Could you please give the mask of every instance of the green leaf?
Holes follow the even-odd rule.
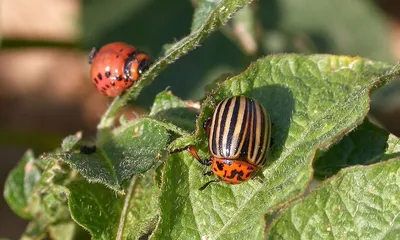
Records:
[[[389,135],[389,137],[387,143],[387,147],[385,152],[380,158],[381,161],[386,161],[395,158],[400,158],[400,139],[397,137],[393,135]]]
[[[191,32],[194,32],[200,29],[202,25],[206,22],[210,15],[222,1],[223,0],[201,0],[197,2],[198,6],[196,7],[195,12],[193,18],[191,29]]]
[[[70,216],[69,211],[67,205],[67,198],[65,192],[60,192],[53,188],[49,192],[45,193],[41,200],[42,202],[43,213],[41,214],[45,213],[47,218],[50,223],[53,223],[61,221],[70,220]]]
[[[52,240],[69,240],[80,239],[78,240],[86,239],[90,239],[90,235],[85,231],[78,225],[73,221],[69,221],[65,222],[61,222],[57,224],[51,225],[49,228],[49,234]]]
[[[302,201],[298,202],[287,209],[272,227],[269,234],[269,238],[274,239],[307,239],[311,238],[316,239],[396,239],[400,233],[400,220],[399,216],[400,208],[400,163],[399,159],[392,159],[391,161],[365,167],[354,167],[343,170],[326,182]]]
[[[143,88],[151,83],[157,75],[169,65],[185,54],[199,46],[201,42],[209,36],[213,32],[227,22],[234,13],[251,2],[251,0],[225,0],[216,5],[209,13],[207,18],[203,21],[200,27],[199,27],[188,36],[182,39],[173,45],[165,52],[164,56],[157,60],[143,75],[138,83],[135,87],[131,88],[123,95],[114,99],[98,125],[99,132],[98,133],[98,138],[101,139],[106,131],[113,126],[114,119],[121,108],[126,105],[128,101],[137,97]]]
[[[312,162],[317,149],[329,147],[362,122],[368,111],[370,89],[385,83],[400,73],[400,66],[395,67],[356,57],[352,58],[328,55],[315,55],[307,56],[281,54],[267,57],[259,60],[250,66],[245,72],[222,83],[215,91],[213,96],[217,102],[234,95],[246,95],[259,101],[267,110],[273,123],[272,132],[274,144],[269,155],[268,165],[260,173],[264,176],[258,181],[254,180],[234,186],[221,183],[211,185],[203,191],[198,190],[205,182],[216,177],[204,178],[202,174],[206,169],[187,153],[174,154],[167,160],[161,189],[160,220],[153,238],[178,238],[185,239],[196,238],[225,239],[237,238],[258,239],[262,237],[264,226],[264,214],[304,193],[313,175]],[[195,143],[201,157],[207,157],[207,136],[201,126],[204,120],[211,116],[214,109],[211,97],[202,103],[201,113],[197,122],[197,131],[191,140]]]
[[[56,155],[50,155],[45,157],[50,161],[35,189],[35,195],[39,195],[38,201],[41,202],[42,210],[35,221],[32,221],[24,236],[34,238],[45,236],[48,232],[51,236],[57,233],[57,235],[63,234],[63,239],[73,238],[78,239],[84,239],[87,237],[80,227],[70,225],[71,218],[90,233],[94,239],[134,239],[152,230],[157,220],[158,198],[159,191],[155,182],[154,172],[150,171],[143,175],[135,176],[128,187],[126,195],[118,195],[112,190],[101,184],[93,183],[89,183],[83,178],[75,172],[71,171],[67,163],[57,160]],[[58,231],[63,225],[74,231],[69,233],[65,228],[60,234]]]
[[[71,220],[67,203],[65,184],[74,180],[69,167],[67,164],[52,158],[47,158],[47,164],[35,185],[30,194],[31,199],[36,205],[35,211],[32,215],[33,217],[26,229],[21,239],[42,239],[46,237],[52,227],[63,222],[67,222]],[[38,160],[43,162],[43,159]]]
[[[196,109],[191,109],[189,105],[177,97],[172,94],[171,92],[163,91],[156,96],[155,100],[151,109],[150,116],[160,120],[169,122],[182,128],[189,132],[194,131],[194,124],[196,117]],[[184,131],[181,135],[185,135]]]
[[[45,216],[38,215],[33,221],[30,221],[25,230],[21,238],[23,240],[30,240],[45,239],[45,238],[47,234],[47,228],[50,224],[49,219]]]
[[[367,119],[356,129],[331,148],[320,157],[316,159],[314,164],[315,174],[320,177],[328,177],[334,175],[342,168],[360,164],[369,164],[373,163],[377,160],[379,160],[386,148],[389,133],[373,124]]]
[[[22,218],[27,219],[31,219],[35,213],[36,209],[36,203],[31,201],[33,188],[39,179],[41,174],[41,170],[35,165],[35,159],[34,154],[31,150],[27,150],[24,155],[20,161],[17,167],[10,172],[5,183],[4,193],[4,197],[6,201],[10,207],[16,214]]]
[[[144,172],[159,164],[169,137],[166,129],[155,122],[148,119],[142,119],[127,125],[121,126],[114,131],[112,136],[105,140],[102,146],[97,146],[95,152],[86,154],[79,152],[67,152],[60,155],[61,159],[71,165],[71,167],[91,182],[101,183],[116,191],[123,193],[122,184],[134,175]]]
[[[163,91],[157,95],[154,101],[153,105],[151,109],[150,114],[152,116],[158,115],[164,111],[177,108],[186,108],[186,106],[185,102],[180,99],[172,94],[171,92],[167,91]]]
[[[82,134],[81,132],[77,132],[75,135],[71,135],[64,138],[62,143],[61,145],[61,149],[64,151],[69,151],[73,149],[79,142],[82,138]]]
[[[100,184],[91,184],[85,181],[77,181],[67,185],[69,192],[69,204],[71,213],[74,220],[83,227],[89,231],[94,239],[136,239],[149,231],[153,228],[157,217],[158,195],[158,191],[151,171],[144,176],[134,177],[130,183],[126,195],[121,196]]]

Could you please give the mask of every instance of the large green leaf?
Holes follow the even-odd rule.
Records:
[[[90,239],[90,236],[88,232],[83,229],[73,221],[71,220],[72,221],[61,222],[57,224],[51,225],[49,228],[49,234],[51,237],[51,239],[58,240],[71,240],[80,239],[78,240]]]
[[[39,179],[41,174],[41,170],[36,165],[36,161],[33,152],[29,149],[24,155],[16,168],[12,170],[7,178],[4,189],[4,197],[10,207],[16,214],[22,218],[26,219],[30,219],[34,216],[38,202],[32,201],[32,197],[33,189]]]
[[[69,227],[70,231],[59,232],[58,236],[64,239],[72,238],[87,239],[87,235],[82,230],[81,226],[88,231],[94,239],[134,239],[147,233],[155,227],[158,211],[158,198],[159,190],[156,183],[155,172],[151,171],[134,177],[132,179],[126,188],[126,195],[121,195],[101,184],[95,183],[90,183],[74,171],[70,169],[67,163],[58,160],[57,155],[50,155],[45,158],[49,163],[43,172],[32,196],[36,196],[35,200],[41,203],[41,212],[29,225],[24,237],[37,239],[43,236],[56,234],[59,229],[65,227]],[[71,217],[80,227],[71,223]]]
[[[264,214],[302,194],[312,178],[312,161],[318,148],[326,148],[337,141],[363,121],[368,110],[370,89],[392,79],[400,73],[400,66],[395,67],[355,57],[354,58],[326,55],[303,56],[299,55],[274,55],[259,60],[250,66],[245,72],[222,83],[214,92],[213,96],[217,102],[232,95],[244,95],[257,99],[267,109],[273,123],[272,134],[274,144],[269,155],[269,165],[262,172],[261,182],[253,180],[239,185],[233,186],[220,183],[211,185],[202,192],[197,190],[208,180],[201,175],[206,170],[188,154],[173,155],[168,159],[164,171],[160,207],[160,220],[153,238],[158,239],[173,238],[193,238],[206,237],[213,239],[247,238],[252,239],[262,238],[264,225]],[[213,109],[212,101],[209,97],[202,105],[201,112],[197,124],[197,132],[191,140],[185,137],[190,142],[195,143],[202,157],[207,157],[206,134],[201,126],[204,120],[212,115]],[[173,146],[177,149],[185,145],[183,141]]]
[[[316,159],[314,164],[315,174],[320,177],[329,177],[336,173],[342,168],[360,164],[370,164],[380,160],[380,156],[385,150],[389,133],[373,124],[367,119],[361,125],[348,135],[344,137],[339,143],[335,145]]]
[[[142,119],[123,126],[116,129],[111,136],[106,139],[103,144],[94,148],[90,146],[88,152],[76,151],[66,152],[59,155],[60,159],[67,162],[74,169],[91,182],[96,182],[101,183],[116,191],[123,192],[122,184],[136,174],[144,172],[160,163],[163,152],[169,138],[166,129],[150,119]]]
[[[289,207],[270,229],[269,238],[274,239],[385,239],[397,239],[400,234],[400,162],[398,157],[389,161],[369,166],[348,168],[343,170],[329,180],[303,200]],[[399,149],[399,140],[391,135],[387,154],[391,154],[393,149]]]
[[[40,173],[29,193],[30,202],[35,205],[35,211],[31,211],[32,216],[31,220],[22,236],[22,239],[45,239],[52,230],[52,228],[61,225],[75,226],[68,234],[62,233],[64,239],[68,239],[77,234],[83,237],[85,235],[79,234],[83,230],[75,224],[71,219],[67,203],[65,184],[72,181],[77,175],[72,173],[68,165],[55,159],[48,158],[44,161],[43,159],[34,159],[37,166],[41,166]]]
[[[150,112],[150,116],[154,118],[158,119],[164,122],[169,122],[182,128],[190,132],[194,130],[194,124],[196,117],[196,110],[192,107],[188,106],[188,104],[172,94],[171,92],[163,91],[157,95],[154,102]],[[180,133],[183,135],[183,132]]]
[[[145,234],[153,229],[157,218],[158,196],[158,190],[151,172],[143,176],[133,178],[128,187],[126,195],[118,195],[113,191],[100,184],[95,183],[91,184],[86,181],[77,181],[67,185],[69,198],[69,205],[72,217],[76,222],[89,231],[94,239],[136,239]]]

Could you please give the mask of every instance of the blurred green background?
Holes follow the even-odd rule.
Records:
[[[88,78],[89,68],[86,58],[92,47],[115,41],[123,41],[133,45],[150,54],[155,59],[162,53],[166,44],[173,43],[190,33],[191,23],[195,8],[200,0],[119,0],[115,1],[97,0],[78,1],[24,0],[2,0],[1,17],[0,88],[0,154],[2,166],[0,172],[1,192],[7,174],[27,148],[32,148],[37,155],[59,146],[63,137],[81,130],[86,137],[94,136],[97,122],[110,100],[98,94]],[[400,58],[400,24],[398,20],[400,4],[393,0],[374,1],[370,0],[265,0],[256,2],[239,12],[226,27],[210,36],[200,47],[177,61],[160,74],[154,83],[143,91],[138,100],[133,103],[131,111],[142,113],[147,111],[157,93],[167,88],[183,99],[200,100],[204,95],[204,87],[223,74],[238,74],[259,57],[275,53],[291,52],[304,53],[322,53],[357,56],[394,63]],[[390,86],[375,94],[371,112],[381,125],[398,134],[400,130],[397,124],[399,114],[398,97],[399,82],[395,81]],[[13,214],[1,198],[0,207],[0,236],[16,240],[23,231],[26,223]]]

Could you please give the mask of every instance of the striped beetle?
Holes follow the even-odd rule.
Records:
[[[189,152],[203,165],[211,166],[211,170],[204,175],[215,175],[220,178],[212,180],[203,185],[200,190],[205,189],[210,183],[221,181],[231,184],[237,184],[249,180],[264,164],[266,160],[266,155],[270,144],[271,128],[271,124],[268,113],[258,101],[244,96],[236,96],[224,100],[218,104],[214,112],[213,116],[206,121],[203,126],[208,134],[208,139],[210,158],[201,160],[193,146],[188,147]]]

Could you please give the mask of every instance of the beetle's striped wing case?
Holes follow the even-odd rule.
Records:
[[[232,159],[245,161],[257,166],[264,164],[267,150],[269,145],[271,130],[271,125],[268,114],[262,105],[256,100],[242,96],[237,96],[226,99],[219,103],[212,118],[209,139],[209,149],[212,156],[223,159]]]

